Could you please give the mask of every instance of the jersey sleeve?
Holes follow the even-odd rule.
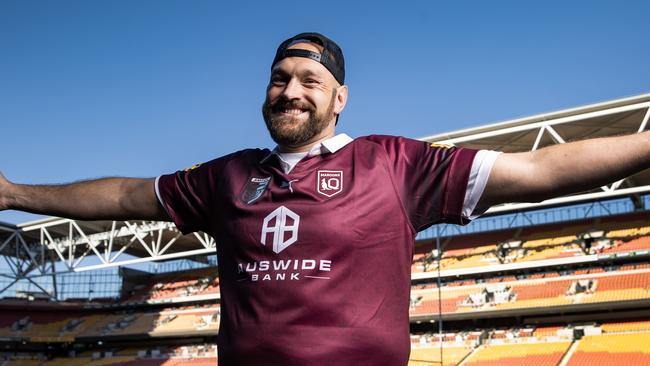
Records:
[[[160,202],[181,232],[185,234],[197,231],[205,231],[208,224],[210,215],[218,214],[211,208],[216,207],[214,194],[216,185],[216,179],[222,164],[219,158],[204,164],[198,164],[188,169],[165,175],[159,176],[156,181],[156,193]]]
[[[471,170],[477,150],[436,144],[400,137],[378,136],[369,136],[370,139],[380,144],[385,150],[389,168],[394,185],[404,208],[415,230],[419,231],[439,222],[445,222],[466,225],[470,220],[465,214],[465,199]]]

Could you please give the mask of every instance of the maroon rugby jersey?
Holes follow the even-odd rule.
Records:
[[[211,161],[189,170],[160,176],[157,189],[164,206],[181,232],[204,231],[216,239],[221,291],[221,321],[218,339],[219,365],[407,365],[410,348],[408,315],[411,265],[416,232],[438,222],[465,223],[461,213],[469,174],[476,151],[462,148],[434,147],[425,142],[391,136],[370,136],[355,139],[336,152],[304,157],[287,175],[281,168],[278,156],[265,149],[243,150]]]

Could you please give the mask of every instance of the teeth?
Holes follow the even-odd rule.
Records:
[[[297,115],[302,113],[304,112],[300,109],[286,109],[285,108],[284,113],[295,115]]]

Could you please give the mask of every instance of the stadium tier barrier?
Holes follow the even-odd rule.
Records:
[[[32,342],[70,342],[78,338],[146,334],[154,337],[185,333],[200,334],[205,333],[216,334],[218,330],[220,317],[220,310],[218,306],[210,305],[144,312],[132,311],[128,313],[76,315],[61,311],[43,312],[3,311],[3,327],[0,327],[0,336],[27,339]]]
[[[637,267],[621,268],[623,270],[606,272],[602,271],[581,270],[561,277],[559,275],[542,278],[535,276],[501,282],[478,283],[459,286],[445,286],[440,289],[440,294],[435,284],[425,287],[413,287],[411,295],[410,315],[414,316],[443,313],[456,313],[556,306],[566,306],[593,303],[650,299],[650,271],[645,264]]]
[[[444,250],[438,265],[436,250],[415,252],[412,267],[412,273],[436,271],[439,265],[441,270],[454,270],[488,266],[506,263],[518,263],[583,256],[589,254],[611,254],[650,250],[650,226],[641,226],[632,228],[603,231],[602,237],[595,240],[587,247],[583,244],[584,240],[580,235],[573,234],[560,236],[555,235],[532,239],[526,239],[526,237],[512,237],[502,242],[517,240],[520,244],[516,246],[504,248],[497,243],[488,243],[469,248]],[[571,227],[572,230],[581,230],[591,229],[583,234],[593,231],[593,228],[585,227]],[[536,237],[541,233],[529,233],[529,236]]]

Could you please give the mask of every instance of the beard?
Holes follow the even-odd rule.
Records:
[[[324,112],[318,113],[314,105],[294,100],[289,100],[282,96],[277,99],[273,104],[270,104],[267,97],[262,107],[262,113],[268,130],[273,140],[280,146],[298,146],[311,140],[323,131],[334,116],[333,110],[336,93],[334,89],[328,108]],[[282,115],[281,112],[286,109],[300,109],[310,114],[305,122],[299,121],[297,116],[290,116]]]

